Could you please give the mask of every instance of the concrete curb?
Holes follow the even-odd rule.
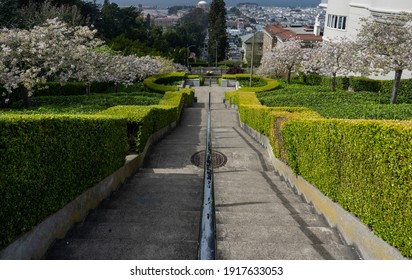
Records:
[[[347,243],[356,246],[361,254],[363,259],[370,260],[407,260],[397,249],[387,243],[382,239],[376,235],[356,217],[342,208],[339,204],[335,203],[319,191],[316,187],[312,185],[300,176],[296,176],[291,168],[274,156],[272,148],[269,139],[244,123],[240,122],[240,126],[253,138],[266,148],[270,156],[272,163],[281,176],[294,187],[299,194],[304,196],[307,202],[313,204],[317,212],[325,217],[329,224],[337,228],[340,232]]]
[[[0,259],[17,260],[42,259],[51,245],[53,244],[56,239],[63,238],[75,223],[81,222],[87,215],[90,210],[96,208],[102,200],[108,197],[111,193],[117,189],[142,166],[145,157],[151,145],[159,140],[176,127],[177,122],[175,122],[151,135],[142,153],[138,155],[130,155],[126,157],[125,163],[122,167],[93,187],[89,189],[55,213],[49,216],[29,232],[19,237],[12,243],[0,251]]]

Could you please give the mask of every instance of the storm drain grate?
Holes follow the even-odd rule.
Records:
[[[215,151],[212,151],[212,160],[213,168],[217,168],[221,167],[225,165],[227,161],[227,157],[223,154],[219,152]],[[205,152],[206,151],[200,151],[192,155],[191,160],[192,164],[193,164],[198,167],[203,168],[204,168]]]

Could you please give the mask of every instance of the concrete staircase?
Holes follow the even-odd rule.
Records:
[[[144,167],[126,184],[94,210],[63,239],[57,241],[45,258],[55,259],[196,259],[202,194],[203,170],[191,164],[190,159],[193,154],[204,149],[206,118],[206,105],[209,91],[213,88],[212,99],[212,135],[213,149],[227,156],[227,163],[223,166],[215,169],[215,190],[217,229],[217,259],[360,259],[357,251],[343,241],[336,229],[330,227],[322,216],[315,213],[314,209],[292,190],[272,167],[267,152],[238,126],[237,112],[222,105],[223,93],[227,89],[214,86],[195,88],[199,103],[195,106],[185,110],[181,124],[169,135],[156,145],[149,154]]]
[[[360,259],[354,247],[345,244],[336,230],[328,225],[322,216],[315,213],[311,206],[305,202],[279,177],[272,171],[243,171],[243,176],[233,176],[233,174],[219,174],[217,182],[225,181],[225,185],[219,185],[216,190],[217,204],[217,225],[218,259],[289,259]]]
[[[169,135],[151,149],[143,168],[137,173],[123,186],[102,203],[97,209],[93,210],[83,222],[75,226],[64,239],[57,241],[47,254],[46,259],[150,259],[154,260],[169,259],[196,259],[202,194],[203,173],[201,169],[192,165],[190,159],[193,154],[204,147],[204,132],[201,124],[203,116],[202,106],[185,109],[181,124]]]

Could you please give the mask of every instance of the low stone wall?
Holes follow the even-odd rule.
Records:
[[[264,147],[266,148],[270,156],[273,165],[277,171],[298,193],[304,197],[307,202],[312,204],[318,213],[323,215],[331,226],[336,227],[342,235],[346,242],[357,247],[363,259],[372,260],[405,260],[406,258],[395,248],[376,235],[356,217],[342,208],[339,204],[335,203],[322,193],[314,186],[308,182],[301,176],[296,176],[291,168],[274,156],[273,151],[268,138],[254,130],[246,124],[241,122],[241,126],[244,130]]]

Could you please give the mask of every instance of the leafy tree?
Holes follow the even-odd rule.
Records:
[[[359,47],[359,58],[364,62],[362,70],[366,71],[370,70],[375,73],[383,74],[387,74],[393,70],[395,73],[391,101],[392,104],[396,103],[401,77],[404,70],[412,70],[412,30],[411,26],[412,18],[412,14],[408,13],[402,13],[398,15],[389,15],[370,17],[362,20],[362,25],[357,37],[357,43]]]
[[[209,37],[208,46],[209,58],[209,62],[216,60],[220,61],[225,59],[228,46],[227,40],[226,27],[226,15],[225,2],[222,0],[212,0],[209,13],[209,24],[208,33]]]
[[[81,13],[80,8],[75,5],[66,4],[57,6],[50,0],[47,0],[40,3],[29,1],[27,5],[21,7],[19,11],[19,26],[29,29],[37,25],[45,24],[48,19],[58,18],[72,26],[83,25],[85,24],[85,17]]]

